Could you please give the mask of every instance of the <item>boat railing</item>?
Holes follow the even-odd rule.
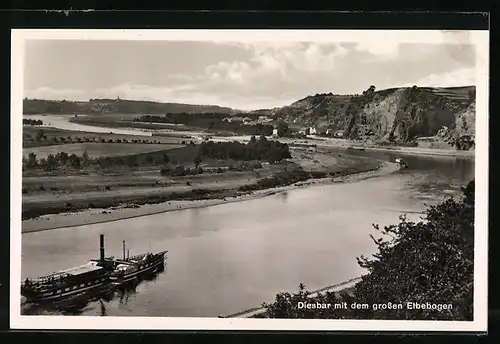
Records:
[[[30,283],[35,284],[42,284],[54,282],[63,280],[71,276],[70,274],[66,273],[55,273],[53,274],[36,278],[29,278],[27,279]]]

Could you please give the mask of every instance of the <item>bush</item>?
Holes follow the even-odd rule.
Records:
[[[340,296],[342,300],[348,302],[353,301],[363,304],[403,304],[403,309],[374,310],[370,306],[367,310],[331,309],[324,310],[298,309],[297,303],[307,297],[308,302],[334,303],[339,298],[332,294],[321,294],[317,297],[309,297],[302,284],[296,294],[278,293],[274,303],[264,305],[267,309],[263,316],[273,318],[340,318],[414,320],[472,320],[473,314],[474,231],[474,201],[475,185],[473,180],[463,190],[464,194],[461,200],[448,199],[436,206],[427,209],[425,219],[415,223],[402,216],[399,223],[380,229],[378,225],[373,226],[384,236],[390,236],[389,240],[370,236],[379,249],[372,260],[362,256],[358,260],[359,265],[369,271],[356,285],[351,296],[344,294]],[[412,310],[406,309],[406,302],[438,304],[451,304],[453,308],[439,311],[426,309]]]

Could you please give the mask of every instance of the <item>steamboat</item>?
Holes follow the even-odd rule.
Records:
[[[125,241],[123,241],[123,259],[116,259],[114,260],[116,264],[114,271],[110,274],[109,279],[113,285],[119,286],[131,281],[139,279],[143,276],[164,268],[165,256],[168,251],[164,251],[154,254],[150,253],[150,252],[130,257],[127,249],[127,257],[125,254]]]
[[[60,300],[70,298],[77,295],[99,291],[107,287],[112,287],[120,285],[132,280],[141,278],[144,275],[155,272],[164,266],[165,255],[168,251],[163,251],[156,254],[146,253],[130,257],[125,257],[125,242],[123,242],[123,248],[124,250],[123,259],[115,259],[115,257],[105,257],[104,237],[101,233],[100,238],[100,259],[92,259],[83,265],[64,270],[45,276],[34,279],[26,279],[21,285],[21,295],[29,302],[59,301]]]
[[[100,258],[91,260],[83,265],[64,270],[45,276],[34,279],[26,279],[21,285],[21,295],[25,297],[27,302],[53,301],[77,295],[86,292],[90,292],[98,289],[109,283],[109,277],[115,268],[114,257],[105,258],[104,241],[104,236],[100,235]]]

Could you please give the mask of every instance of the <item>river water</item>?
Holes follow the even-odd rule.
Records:
[[[107,255],[121,256],[121,240],[126,240],[131,255],[147,251],[169,250],[166,268],[154,281],[143,282],[123,297],[115,297],[103,302],[92,301],[75,312],[82,315],[181,316],[214,317],[233,313],[271,301],[279,291],[296,291],[300,282],[311,290],[339,283],[361,275],[364,271],[357,265],[356,256],[374,254],[375,247],[368,234],[377,234],[372,228],[372,223],[383,225],[396,224],[401,214],[407,213],[409,218],[416,220],[427,206],[442,201],[445,197],[459,194],[460,187],[474,177],[474,159],[403,156],[409,163],[408,169],[390,175],[349,183],[304,188],[258,199],[203,208],[183,210],[113,222],[22,234],[22,275],[31,277],[78,265],[99,255],[99,233],[105,234]],[[374,152],[352,152],[390,161],[395,158],[391,153]],[[28,314],[53,314],[58,312],[38,309],[24,312]]]
[[[142,130],[132,128],[128,129],[114,128],[110,128],[87,125],[72,122],[68,121],[73,117],[70,115],[24,115],[23,118],[25,119],[40,120],[43,122],[43,126],[60,129],[67,130],[72,130],[85,132],[100,133],[108,133],[130,135],[149,136],[153,133]],[[86,116],[84,115],[78,115],[81,116]]]

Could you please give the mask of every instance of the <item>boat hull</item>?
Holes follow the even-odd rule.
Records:
[[[73,286],[69,286],[62,288],[55,287],[50,289],[32,292],[26,291],[25,292],[21,291],[22,296],[25,298],[26,302],[35,302],[56,301],[65,299],[70,298],[77,295],[93,291],[101,288],[105,286],[109,283],[109,276],[106,276],[97,280]]]
[[[138,269],[129,273],[119,274],[112,274],[109,278],[110,282],[114,285],[121,285],[125,283],[129,282],[135,279],[139,279],[145,275],[155,272],[159,268],[164,266],[165,262],[165,258],[164,254],[160,254],[158,257],[153,260],[147,262],[141,263],[136,263]]]

